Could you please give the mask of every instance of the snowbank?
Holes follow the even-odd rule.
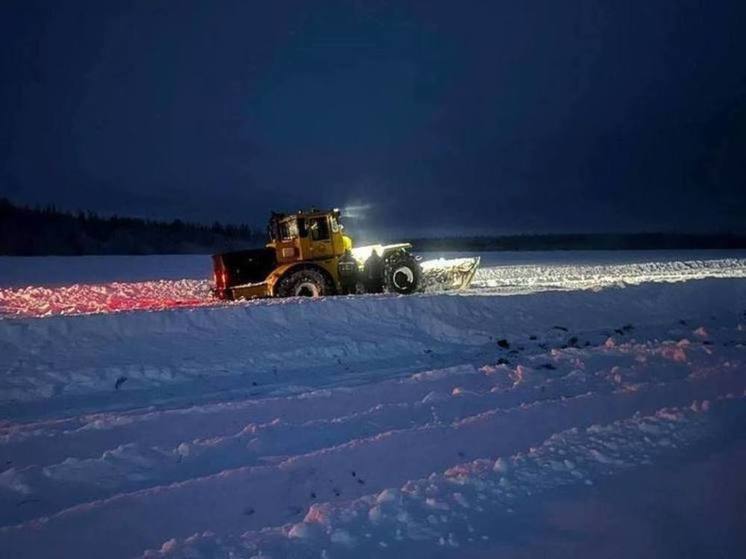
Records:
[[[619,326],[629,323],[640,325],[688,318],[693,313],[734,316],[746,308],[746,282],[727,280],[706,280],[669,286],[652,284],[592,293],[574,292],[551,292],[515,297],[406,296],[337,297],[318,300],[294,299],[256,302],[225,307],[175,310],[167,312],[130,312],[101,315],[0,320],[0,344],[4,374],[0,379],[0,406],[19,401],[46,399],[101,393],[111,395],[190,383],[203,391],[228,390],[234,385],[244,389],[249,378],[264,391],[322,386],[340,379],[363,381],[374,369],[390,375],[441,359],[441,365],[461,361],[506,337],[517,343],[559,327],[555,332],[572,331],[574,336],[608,326],[611,315]],[[334,377],[318,372],[330,368],[335,371]]]
[[[222,306],[226,305],[210,295],[211,283],[204,268],[210,261],[206,256],[193,257],[164,256],[162,274],[158,275],[158,257],[83,257],[23,259],[0,258],[0,316],[45,316],[120,312],[132,310],[166,310],[185,307]],[[612,286],[634,285],[650,282],[677,282],[708,278],[746,278],[746,259],[733,257],[716,259],[636,261],[641,255],[622,252],[614,255],[595,255],[601,263],[594,263],[590,256],[572,254],[544,255],[545,263],[511,264],[517,256],[503,253],[488,253],[468,290],[458,293],[464,295],[508,295],[554,290],[597,290]],[[114,277],[119,281],[106,283]]]

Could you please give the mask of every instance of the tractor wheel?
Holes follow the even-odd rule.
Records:
[[[400,252],[387,258],[384,267],[384,283],[385,291],[391,293],[406,294],[410,294],[416,291],[421,286],[422,273],[421,268],[414,256],[406,252]]]
[[[290,297],[297,296],[318,297],[328,295],[332,293],[332,289],[324,274],[317,270],[310,268],[303,268],[292,272],[281,278],[278,284],[276,292],[278,297]]]

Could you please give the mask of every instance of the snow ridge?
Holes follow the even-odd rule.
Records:
[[[41,317],[133,311],[159,311],[172,309],[240,305],[247,303],[227,303],[213,298],[210,293],[211,283],[208,279],[164,279],[138,282],[82,283],[59,286],[38,285],[2,287],[0,276],[0,318],[4,316]],[[541,265],[500,265],[480,268],[475,275],[471,289],[456,293],[463,295],[505,295],[546,291],[595,289],[652,282],[678,282],[709,278],[746,278],[746,258],[707,259],[595,265],[591,264]],[[191,256],[186,269],[193,265]],[[267,304],[255,301],[249,304]]]
[[[467,362],[509,332],[512,338],[526,341],[531,334],[545,336],[557,324],[578,334],[610,326],[604,316],[616,316],[617,325],[649,323],[685,318],[698,313],[732,313],[746,301],[746,282],[710,279],[667,286],[655,284],[605,290],[589,298],[582,292],[550,292],[516,297],[386,296],[328,298],[317,301],[282,300],[235,305],[227,308],[184,309],[152,313],[137,312],[38,319],[0,319],[0,344],[7,373],[0,378],[0,406],[14,402],[86,397],[96,394],[116,402],[136,397],[135,392],[162,388],[162,398],[177,398],[182,391],[191,399],[196,395],[239,390],[246,396],[246,375],[261,388],[249,392],[266,394],[266,390],[306,390],[319,387],[317,379],[331,379],[323,371],[336,370],[335,380],[366,380],[374,367],[378,379],[383,369],[390,375],[435,363],[442,366]]]

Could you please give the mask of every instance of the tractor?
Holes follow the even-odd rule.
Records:
[[[433,276],[433,266],[426,267],[426,274],[418,260],[411,252],[412,244],[371,245],[353,248],[351,239],[345,234],[339,210],[311,210],[289,214],[272,212],[267,229],[269,240],[264,248],[244,250],[213,255],[214,279],[214,296],[228,300],[267,297],[319,296],[377,292],[408,294],[423,290],[427,282],[427,275]],[[456,271],[446,267],[445,281],[458,288],[469,284],[479,262],[478,257]],[[435,265],[435,272],[442,276],[444,267]]]

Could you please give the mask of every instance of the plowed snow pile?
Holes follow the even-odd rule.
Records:
[[[183,279],[102,283],[95,282],[98,278],[109,277],[115,272],[103,269],[102,257],[97,257],[73,277],[89,279],[86,283],[57,286],[56,267],[45,268],[37,263],[33,275],[42,285],[21,286],[17,277],[8,280],[9,287],[3,287],[3,278],[0,272],[0,316],[43,316],[103,313],[133,310],[162,310],[183,307],[196,307],[225,305],[210,295],[211,281],[204,279]],[[677,282],[707,278],[746,278],[746,258],[705,259],[595,264],[591,263],[567,264],[505,264],[481,267],[474,278],[470,290],[457,292],[463,295],[507,295],[554,290],[600,289],[609,286],[632,285],[649,282]],[[136,277],[140,274],[127,268],[126,257],[113,257],[113,267],[122,266],[120,274],[125,277]],[[204,274],[195,265],[195,256],[182,257],[184,270],[198,277]],[[172,275],[176,273],[178,257],[169,257],[167,271]],[[147,258],[148,267],[154,267],[151,257],[133,257],[138,261]],[[498,257],[493,256],[485,260],[495,261]],[[2,262],[9,267],[8,258]]]
[[[742,472],[745,452],[727,451],[746,438],[746,280],[685,278],[742,274],[743,261],[726,263],[666,268],[666,280],[635,285],[625,279],[601,290],[609,276],[629,278],[629,271],[567,270],[536,278],[537,293],[496,297],[516,290],[508,284],[529,270],[485,271],[470,296],[426,295],[403,297],[375,296],[269,301],[202,307],[205,283],[191,280],[55,288],[42,298],[51,306],[7,309],[21,289],[3,290],[6,317],[0,320],[0,499],[0,557],[184,557],[518,557],[541,544],[573,554],[586,532],[563,533],[563,521],[577,515],[590,492],[619,484],[614,493],[634,501],[641,495],[633,476],[688,472],[675,491],[685,493],[703,484],[692,461],[717,449],[719,472]],[[652,556],[679,556],[699,533],[712,555],[740,556],[738,526],[743,520],[705,490],[701,501],[711,507],[683,525],[687,511],[666,512],[671,505],[662,490],[654,502],[657,519],[655,547],[641,547]],[[621,557],[631,552],[625,526],[612,525],[604,534]],[[118,294],[140,285],[124,308],[167,310],[113,313],[111,285]],[[559,495],[567,503],[545,524],[536,521],[536,511]],[[101,296],[92,302],[69,302],[86,289]],[[735,473],[727,492],[738,495],[746,486]],[[152,304],[141,304],[143,290],[152,289]],[[610,522],[597,514],[585,524]]]

